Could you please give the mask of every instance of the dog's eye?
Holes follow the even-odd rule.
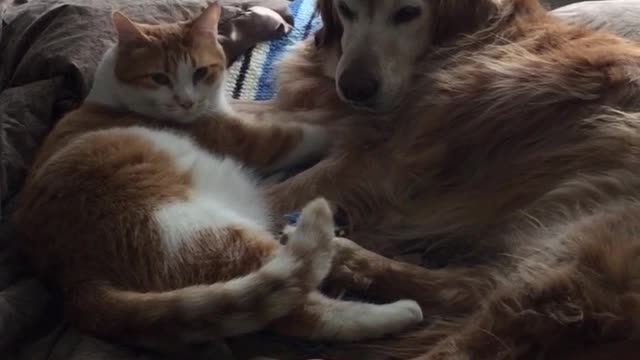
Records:
[[[339,11],[344,18],[348,20],[353,20],[357,17],[356,16],[355,12],[348,7],[344,1],[341,1],[338,6]]]
[[[400,24],[407,23],[417,18],[421,15],[421,8],[412,6],[408,6],[400,9],[393,15],[393,22],[396,24]]]

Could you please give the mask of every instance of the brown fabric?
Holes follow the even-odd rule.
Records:
[[[76,105],[87,92],[93,71],[102,53],[113,42],[113,33],[109,24],[109,13],[112,8],[122,8],[136,20],[166,20],[186,17],[205,2],[197,0],[40,0],[22,1],[0,0],[0,12],[5,7],[0,28],[0,188],[3,203],[18,190],[30,160],[50,127],[61,114]],[[0,234],[0,352],[2,358],[71,360],[92,359],[148,359],[157,358],[100,341],[68,329],[59,323],[60,313],[50,310],[47,292],[40,283],[30,277],[26,265],[9,250],[8,241],[13,237],[4,225]],[[585,23],[597,28],[609,29],[629,38],[640,40],[640,0],[619,0],[585,2],[558,9],[554,12],[569,21]],[[278,35],[264,31],[270,26],[245,10],[257,4],[267,5],[288,18],[287,0],[227,0],[222,3],[239,5],[226,8],[221,33],[230,34],[232,27],[242,35],[238,41],[225,43],[226,49],[232,57],[258,41]],[[202,358],[229,359],[224,348],[216,348]],[[419,244],[416,249],[396,249],[392,251],[409,261],[413,260],[409,253],[420,253]],[[21,336],[22,350],[12,353],[8,352],[10,345],[16,344]]]

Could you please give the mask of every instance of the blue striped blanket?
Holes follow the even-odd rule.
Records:
[[[259,44],[236,61],[229,69],[229,78],[226,85],[226,93],[235,99],[250,100],[269,100],[275,95],[275,84],[276,66],[278,61],[291,45],[306,38],[321,26],[321,17],[315,13],[316,0],[293,0],[290,7],[295,20],[295,28],[285,37],[269,42]]]

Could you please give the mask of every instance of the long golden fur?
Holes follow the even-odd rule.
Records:
[[[341,101],[331,71],[342,55],[342,26],[332,0],[318,1],[325,26],[314,38],[298,47],[281,65],[279,94],[274,101],[262,104],[238,104],[245,112],[261,113],[261,117],[294,118],[302,114],[335,130],[337,139],[332,155],[310,169],[271,189],[273,202],[282,213],[294,210],[315,196],[323,195],[346,214],[356,243],[419,241],[427,251],[424,263],[448,263],[446,268],[427,269],[390,261],[347,242],[331,274],[334,286],[359,291],[372,298],[410,297],[417,299],[434,322],[405,336],[374,343],[329,351],[325,356],[331,359],[415,358],[428,360],[636,358],[640,343],[640,46],[615,36],[563,23],[548,13],[537,0],[424,0],[432,7],[432,47],[416,62],[405,100],[391,112],[367,112],[354,109]]]

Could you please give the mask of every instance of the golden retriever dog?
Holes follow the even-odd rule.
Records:
[[[268,190],[278,213],[292,212],[320,194],[330,200],[348,219],[349,237],[358,242],[381,241],[396,244],[418,241],[427,251],[425,263],[449,266],[424,268],[389,260],[344,239],[336,239],[337,255],[328,286],[353,290],[373,299],[389,300],[409,297],[418,300],[431,321],[405,335],[373,343],[331,347],[322,355],[327,359],[378,359],[475,360],[638,358],[640,346],[640,46],[613,35],[560,22],[536,0],[318,0],[324,26],[313,38],[297,47],[281,64],[277,99],[267,103],[238,104],[239,111],[256,116],[323,123],[336,135],[333,151],[320,163]]]

